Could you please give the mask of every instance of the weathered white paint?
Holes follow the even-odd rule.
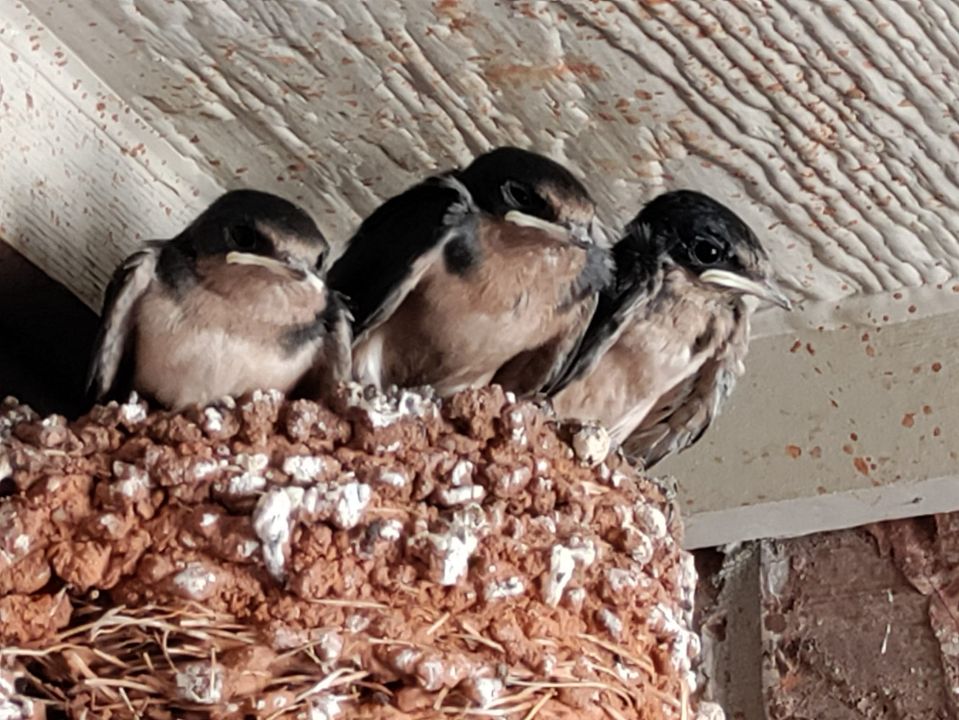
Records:
[[[959,130],[959,8],[947,0],[857,0],[830,6],[798,0],[703,2],[421,0],[273,2],[269,0],[124,0],[99,3],[28,0],[0,4],[0,134],[5,168],[0,177],[0,235],[95,307],[112,267],[145,238],[169,236],[226,187],[256,186],[302,201],[335,243],[342,243],[362,215],[427,172],[459,163],[496,144],[530,145],[565,161],[588,182],[608,226],[619,227],[646,199],[667,188],[700,188],[735,207],[765,239],[800,313],[760,312],[749,374],[716,431],[670,467],[685,483],[691,535],[706,543],[781,527],[790,532],[812,527],[794,505],[821,485],[831,493],[879,492],[876,514],[891,514],[885,486],[952,476],[945,438],[956,429],[954,411],[941,421],[941,438],[895,422],[921,396],[937,410],[923,424],[948,414],[943,398],[957,399],[945,375],[907,374],[957,350],[942,335],[956,332],[959,307]],[[840,447],[852,427],[867,429],[855,454],[877,458],[877,469],[861,476]],[[787,352],[795,336],[822,349],[816,357]],[[873,359],[856,338],[883,325]],[[774,523],[763,526],[756,516],[775,506]],[[804,450],[798,461],[784,456],[786,444]],[[740,506],[755,519],[723,514]],[[888,337],[902,337],[903,348],[884,343]]]
[[[959,64],[959,12],[950,2],[854,2],[827,7],[798,0],[709,4],[685,0],[647,5],[631,2],[488,2],[480,0],[273,3],[262,0],[149,0],[68,4],[53,0],[25,0],[23,8],[4,8],[3,42],[49,83],[33,100],[36,117],[77,111],[126,149],[141,148],[126,164],[144,166],[137,183],[109,189],[119,212],[105,214],[100,187],[114,175],[111,161],[77,152],[78,139],[32,128],[28,137],[72,157],[80,187],[62,197],[97,217],[88,229],[129,249],[140,231],[161,234],[173,226],[148,212],[163,201],[179,221],[223,186],[251,184],[302,199],[334,239],[343,239],[361,215],[430,169],[467,161],[473,154],[504,141],[535,146],[566,160],[589,181],[611,226],[632,216],[641,201],[664,188],[685,185],[704,189],[736,206],[768,239],[779,267],[795,294],[819,301],[946,282],[959,274],[959,217],[956,68]],[[14,113],[24,113],[24,91],[41,79],[19,70],[4,99]],[[69,253],[75,264],[110,264],[120,253],[83,246]],[[72,285],[89,303],[104,272],[90,271],[73,278]],[[56,235],[37,221],[7,223],[14,237]],[[76,128],[81,137],[96,136],[92,128]],[[50,162],[33,165],[45,176]],[[82,76],[80,92],[69,89]]]
[[[165,141],[21,4],[0,2],[0,143],[4,167],[0,176],[0,236],[98,310],[100,291],[115,266],[145,238],[169,236],[219,187]]]
[[[687,544],[691,547],[849,527],[872,521],[959,509],[959,312],[878,327],[853,325],[832,331],[810,331],[759,339],[750,350],[749,369],[727,410],[694,450],[664,462],[661,469],[679,478],[687,525]]]
[[[759,539],[781,539],[856,527],[875,522],[959,511],[959,473],[954,472],[946,476],[922,480],[902,479],[881,486],[838,492],[817,493],[815,488],[801,486],[809,494],[788,500],[779,500],[746,505],[738,498],[732,498],[728,507],[716,511],[694,512],[684,516],[686,520],[685,548],[689,550]]]

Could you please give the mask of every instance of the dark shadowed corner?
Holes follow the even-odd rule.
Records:
[[[42,414],[59,413],[73,418],[85,410],[83,389],[87,365],[97,325],[97,316],[66,288],[49,277],[10,246],[0,240],[0,372],[0,398],[13,395]]]

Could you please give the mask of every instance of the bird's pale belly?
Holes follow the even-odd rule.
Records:
[[[442,395],[487,384],[499,368],[525,347],[510,337],[508,321],[494,316],[460,317],[455,327],[442,321],[430,326],[416,326],[402,322],[405,309],[401,307],[393,318],[354,350],[354,363],[361,380],[384,386],[394,384],[402,386],[431,385]]]
[[[430,295],[414,292],[383,327],[377,330],[364,345],[356,349],[355,362],[362,367],[366,352],[379,352],[381,366],[379,372],[382,384],[413,385],[430,384],[443,396],[468,388],[480,387],[489,383],[499,368],[521,352],[546,342],[557,333],[557,313],[549,303],[540,304],[547,310],[537,310],[535,305],[529,305],[521,292],[517,292],[517,302],[515,307],[497,312],[484,312],[477,307],[454,313],[432,308]]]
[[[625,363],[616,363],[613,357],[618,349],[614,347],[597,365],[590,374],[570,384],[554,397],[552,403],[555,410],[560,417],[587,422],[598,422],[608,429],[615,444],[620,444],[640,423],[657,400],[646,391],[644,379],[634,377],[628,371],[635,359],[631,358]]]
[[[138,336],[135,388],[152,396],[165,405],[176,408],[195,403],[205,404],[227,395],[235,396],[257,389],[276,389],[287,393],[297,384],[310,367],[316,347],[308,346],[289,356],[278,343],[270,344],[215,328],[163,324],[167,327],[141,327]]]
[[[628,329],[600,360],[590,373],[569,385],[554,397],[553,406],[560,417],[599,422],[608,429],[614,442],[620,444],[639,426],[663,394],[688,377],[698,372],[706,357],[705,353],[693,355],[689,350],[689,342],[671,343],[667,334],[655,325],[643,323]]]

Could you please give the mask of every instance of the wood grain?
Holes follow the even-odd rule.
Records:
[[[959,274],[956,97],[959,13],[950,2],[854,2],[828,8],[798,0],[709,4],[684,0],[666,3],[602,2],[328,2],[279,4],[260,0],[140,0],[135,3],[64,4],[53,0],[27,0],[25,6],[46,29],[24,30],[11,42],[27,10],[5,10],[3,42],[22,56],[6,101],[18,116],[24,114],[22,87],[48,83],[34,93],[35,112],[75,126],[73,139],[59,125],[41,135],[52,147],[75,156],[81,136],[121,136],[116,162],[76,157],[82,188],[97,187],[121,168],[137,181],[113,186],[110,199],[75,191],[63,197],[97,214],[112,200],[118,211],[89,224],[128,250],[138,233],[168,229],[152,209],[164,204],[180,220],[222,187],[246,184],[277,190],[306,203],[335,240],[346,237],[358,218],[429,170],[463,161],[497,143],[529,144],[565,160],[589,182],[613,228],[634,214],[640,202],[667,187],[694,186],[733,204],[767,239],[782,273],[796,295],[815,301],[945,283]],[[105,275],[92,268],[71,280],[83,298],[91,298]],[[119,253],[82,246],[77,253],[89,265],[111,264]],[[82,94],[68,89],[85,73]]]

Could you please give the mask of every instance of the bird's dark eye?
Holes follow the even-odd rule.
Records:
[[[718,240],[707,237],[699,237],[695,241],[692,247],[692,259],[702,266],[710,266],[716,264],[723,258],[724,252],[723,246]]]
[[[234,225],[226,228],[225,232],[227,241],[230,246],[241,251],[251,251],[257,248],[260,244],[260,235],[254,228],[248,225]]]
[[[511,180],[504,183],[502,187],[503,200],[512,208],[533,215],[539,216],[545,213],[547,206],[546,201],[527,184]]]

